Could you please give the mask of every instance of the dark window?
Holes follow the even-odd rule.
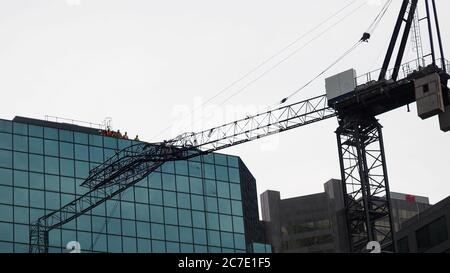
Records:
[[[176,191],[175,190],[175,176],[170,174],[163,173],[162,176],[162,183],[163,189],[168,190]]]
[[[221,242],[224,247],[234,248],[234,243],[233,234],[231,233],[225,232],[221,232]]]
[[[150,200],[150,204],[153,204],[162,205],[162,191],[158,190],[149,189]]]
[[[238,158],[234,156],[228,156],[228,162],[229,166],[238,168],[239,166]]]
[[[214,154],[215,159],[215,163],[217,164],[226,166],[227,164],[227,160],[226,155],[220,154]]]
[[[39,138],[34,138],[30,137],[29,140],[29,149],[31,153],[43,154],[43,140]]]
[[[29,134],[30,136],[43,137],[43,127],[31,125],[29,125]]]
[[[215,170],[214,165],[206,164],[204,166],[204,174],[206,178],[211,179],[215,179]]]
[[[228,181],[228,168],[221,166],[217,166],[216,164],[215,168],[216,174],[218,180],[227,181]]]
[[[191,193],[202,194],[203,194],[203,189],[202,180],[197,178],[192,178],[191,176],[190,181],[190,189]]]
[[[3,132],[7,132],[11,133],[12,131],[12,123],[10,121],[0,120],[0,131]]]
[[[397,241],[398,252],[401,253],[409,253],[409,246],[408,237],[406,236],[401,239]]]
[[[102,137],[101,136],[93,135],[89,135],[89,144],[92,145],[102,147],[103,145]]]
[[[182,209],[178,209],[178,215],[179,225],[188,226],[192,226],[192,224],[191,217],[192,219],[191,211],[189,210]]]
[[[28,170],[28,154],[19,152],[14,152],[14,167],[15,169]]]
[[[223,199],[219,198],[218,201],[219,208],[219,212],[222,213],[230,214],[232,213],[231,209],[230,200],[226,199]]]
[[[60,156],[63,157],[73,159],[74,157],[74,147],[72,143],[68,143],[62,142],[60,144]]]
[[[159,172],[152,172],[148,177],[149,186],[150,188],[161,189],[161,173]]]
[[[209,180],[208,178],[205,182],[205,194],[211,196],[217,196],[217,189],[215,180]]]
[[[28,133],[28,125],[26,124],[17,123],[13,123],[14,127],[14,133],[16,134],[27,135]]]
[[[234,237],[235,247],[239,249],[245,249],[245,238],[244,234],[234,234]]]
[[[448,234],[445,215],[427,225],[423,227],[416,231],[416,237],[418,249],[419,252],[423,252],[430,248],[435,246],[448,239]]]
[[[7,186],[0,186],[0,201],[1,203],[12,204],[13,198],[13,193],[12,189],[14,188]]]
[[[137,236],[145,238],[150,238],[150,223],[144,222],[136,222],[137,234]]]
[[[117,139],[112,137],[105,137],[103,138],[104,146],[106,147],[114,149],[117,149]]]
[[[187,161],[175,161],[175,166],[176,174],[187,175],[188,175],[188,166]]]
[[[176,183],[177,191],[182,192],[189,192],[189,178],[186,176],[181,176],[177,175],[176,178]]]
[[[30,154],[29,157],[29,167],[31,171],[42,172],[43,172],[44,167],[44,163],[43,156]]]
[[[4,169],[0,168],[0,184],[5,185],[12,185],[12,170],[6,169]]]
[[[0,223],[0,240],[5,241],[13,241],[13,225],[8,223]]]
[[[75,165],[76,177],[82,178],[86,178],[88,176],[89,172],[89,165],[87,162],[79,161],[75,161]],[[63,166],[61,166],[61,171],[63,171]],[[70,166],[65,166],[68,167]]]
[[[46,155],[45,160],[45,171],[46,173],[58,175],[59,173],[59,162],[58,158],[52,157],[47,157]]]
[[[220,233],[217,231],[208,230],[207,232],[208,244],[208,245],[219,246],[220,246]]]
[[[12,134],[0,133],[0,148],[9,149],[13,148],[12,147]]]
[[[14,145],[14,150],[19,151],[28,152],[28,138],[25,136],[14,135],[13,139]]]
[[[179,241],[178,227],[177,226],[167,225],[166,224],[165,229],[166,240],[171,241]]]
[[[206,231],[202,229],[194,229],[193,233],[194,237],[194,243],[202,244],[206,244]]]
[[[204,210],[204,197],[199,195],[191,195],[191,199],[192,209],[199,210]]]
[[[194,242],[193,241],[192,228],[182,227],[179,228],[180,240],[181,242],[190,243]]]
[[[174,162],[170,161],[166,162],[162,165],[162,168],[161,166],[163,172],[172,174],[172,172],[173,174],[175,169],[174,166]]]
[[[44,137],[48,139],[51,139],[58,140],[58,130],[53,128],[44,128]]]
[[[12,166],[12,151],[0,150],[0,167],[11,168]]]
[[[165,191],[163,192],[164,204],[166,206],[176,207],[177,205],[176,193],[175,192]]]
[[[71,131],[64,130],[60,130],[59,132],[60,140],[69,142],[73,142],[73,132]]]
[[[151,225],[151,229],[152,239],[157,239],[164,240],[165,235],[164,232],[164,225],[153,223]]]
[[[229,184],[224,182],[217,182],[217,186],[218,196],[221,197],[226,198],[230,198]]]
[[[178,206],[179,208],[183,208],[190,209],[190,196],[189,194],[179,193],[177,194]]]
[[[122,230],[121,225],[121,221],[118,219],[111,218],[106,222],[108,233],[109,233],[117,235],[121,235]],[[102,227],[106,224],[101,221],[100,226]],[[98,231],[103,231],[102,228]]]
[[[152,222],[162,223],[164,222],[164,218],[163,207],[157,206],[150,206],[150,218]]]
[[[90,155],[90,160],[94,162],[102,163],[104,159],[103,158],[103,150],[100,148],[94,147],[90,146],[92,147],[89,147]]]
[[[195,162],[189,161],[188,166],[189,164],[189,172],[190,176],[201,177],[201,164],[197,162]]]

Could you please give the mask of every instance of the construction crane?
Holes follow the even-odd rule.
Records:
[[[434,50],[431,14],[428,0],[425,1],[427,16],[421,19],[427,19],[431,52],[430,55],[406,64],[402,64],[402,59],[417,6],[419,0],[404,0],[402,4],[385,58],[377,80],[372,80],[372,72],[355,78],[356,72],[350,70],[326,79],[327,94],[283,106],[200,132],[185,133],[171,140],[155,143],[138,143],[123,149],[100,165],[90,170],[89,175],[81,185],[88,188],[87,192],[59,209],[40,218],[30,226],[30,252],[48,252],[48,235],[50,230],[57,228],[74,219],[136,184],[167,161],[184,160],[334,117],[338,118],[339,126],[336,131],[349,241],[350,252],[364,252],[366,244],[371,241],[379,241],[382,251],[395,252],[395,245],[390,202],[389,187],[381,126],[375,117],[381,114],[417,101],[419,117],[428,118],[438,114],[442,131],[450,131],[450,89],[446,86],[450,76],[448,72],[449,63],[444,58],[435,2],[431,0],[441,59],[436,59]],[[394,67],[388,69],[401,27],[405,24]],[[426,66],[424,59],[431,56],[431,60]],[[371,36],[365,35],[366,40]]]

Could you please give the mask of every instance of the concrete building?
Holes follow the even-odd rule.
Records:
[[[348,252],[349,249],[341,181],[333,179],[324,184],[324,192],[303,196],[285,199],[281,199],[279,192],[269,190],[261,194],[261,204],[262,216],[265,227],[267,243],[272,244],[273,252]],[[426,197],[410,195],[399,193],[391,192],[391,201],[394,226],[395,231],[399,230],[402,223],[413,216],[429,207],[429,201]]]
[[[340,181],[332,179],[325,184],[325,192],[303,196],[285,199],[280,199],[280,193],[276,191],[272,191],[268,190],[261,194],[261,199],[262,219],[265,225],[267,243],[272,244],[273,252],[347,252],[347,241],[344,208],[343,197],[341,193]]]
[[[167,162],[138,183],[75,219],[49,232],[49,252],[67,252],[66,244],[71,241],[79,241],[82,252],[201,252],[270,252],[270,247],[257,240],[263,235],[258,220],[256,181],[239,157],[215,153],[182,161]],[[17,117],[12,120],[0,120],[0,252],[29,252],[29,225],[40,217],[58,209],[86,192],[87,188],[80,185],[89,174],[89,170],[100,164],[120,150],[136,142],[128,139],[106,136],[98,129],[64,123]]]
[[[450,197],[448,197],[417,215],[404,222],[400,230],[396,235],[398,252],[405,253],[450,253],[450,201]]]
[[[401,229],[403,223],[419,213],[422,212],[431,206],[429,202],[429,198],[421,196],[406,194],[401,193],[391,192],[391,203],[392,209],[391,207],[393,217],[394,231],[397,232]]]

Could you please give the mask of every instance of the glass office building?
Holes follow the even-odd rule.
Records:
[[[57,229],[49,232],[49,252],[68,252],[66,246],[69,241],[78,241],[83,252],[270,252],[270,247],[262,242],[257,208],[255,179],[238,157],[216,153],[184,161],[168,162],[134,186]],[[69,124],[17,117],[10,121],[0,119],[0,252],[29,252],[29,224],[44,215],[56,210],[86,192],[87,188],[80,186],[90,169],[98,165],[121,149],[130,145],[134,141],[102,136],[96,129]]]

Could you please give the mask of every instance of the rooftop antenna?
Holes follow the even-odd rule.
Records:
[[[113,128],[112,122],[112,118],[111,117],[107,117],[103,120],[102,125],[105,130],[112,130]]]

